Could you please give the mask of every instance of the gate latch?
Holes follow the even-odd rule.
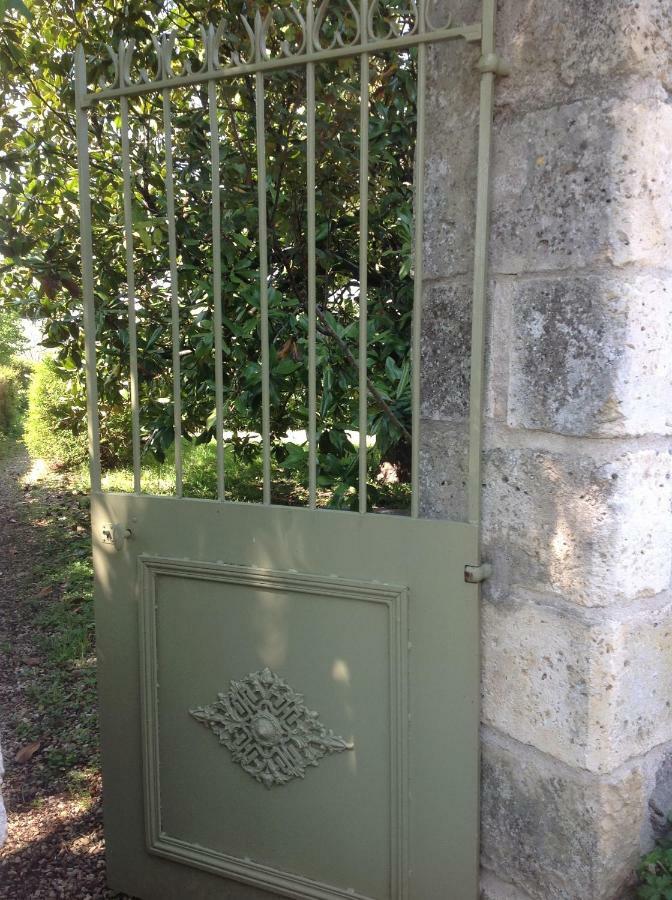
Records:
[[[101,528],[102,542],[105,544],[112,544],[118,552],[123,548],[125,540],[131,537],[131,530],[120,524],[105,523]]]
[[[481,583],[491,576],[492,572],[492,566],[488,563],[483,563],[479,565],[465,565],[464,570],[464,580],[468,583]]]

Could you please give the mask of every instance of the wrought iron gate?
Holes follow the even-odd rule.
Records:
[[[132,79],[133,44],[122,41],[113,53],[115,82],[90,91],[83,47],[77,48],[76,77],[82,260],[105,810],[110,880],[113,887],[144,898],[233,897],[359,898],[363,900],[468,900],[477,896],[478,846],[478,590],[483,344],[490,144],[494,76],[501,68],[494,51],[494,0],[484,0],[481,24],[436,26],[426,0],[411,4],[409,25],[378,35],[376,3],[348,4],[356,32],[349,43],[337,29],[329,46],[322,46],[327,0],[316,10],[311,1],[293,14],[302,34],[301,45],[273,57],[266,46],[273,13],[244,20],[250,50],[220,62],[220,33],[212,27],[203,32],[205,59],[200,71],[173,71],[173,36],[156,39],[157,75]],[[481,42],[481,95],[472,320],[468,523],[419,519],[420,320],[422,301],[424,142],[428,43],[442,41]],[[369,64],[373,53],[417,48],[417,115],[412,352],[412,503],[410,516],[375,515],[367,506],[367,287]],[[359,58],[360,97],[359,244],[359,512],[318,509],[317,369],[316,365],[315,66],[350,57]],[[307,232],[308,400],[308,508],[272,504],[268,249],[266,204],[265,77],[287,67],[305,67]],[[256,94],[263,503],[232,503],[225,486],[223,383],[222,259],[217,82],[253,75]],[[173,183],[171,91],[206,83],[212,172],[212,272],[218,499],[206,501],[183,497],[179,274]],[[129,161],[129,97],[161,94],[165,137],[165,184],[170,271],[176,496],[153,496],[142,492],[131,168]],[[88,135],[90,109],[98,103],[119,106],[124,207],[134,493],[122,494],[102,490],[97,394],[96,313]]]

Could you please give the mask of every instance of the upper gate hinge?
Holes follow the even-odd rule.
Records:
[[[503,77],[509,75],[511,70],[510,64],[496,53],[491,53],[486,55],[481,56],[477,64],[477,67],[481,74],[490,73]]]
[[[488,563],[483,563],[477,566],[471,565],[465,565],[464,570],[464,580],[468,583],[480,583],[489,578],[492,574],[492,566]]]

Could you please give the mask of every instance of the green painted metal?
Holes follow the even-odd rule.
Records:
[[[463,582],[462,567],[478,551],[475,526],[400,517],[130,495],[98,494],[92,497],[106,826],[111,886],[147,900],[286,897],[398,900],[477,900],[479,658],[478,585]],[[249,776],[188,711],[212,702],[239,680],[266,667],[287,681],[324,725],[355,746],[353,750],[326,756],[300,778],[268,789]],[[127,522],[132,533],[120,552],[97,538],[107,522]]]
[[[315,130],[316,126],[315,119],[315,63],[306,63],[306,123],[307,145],[307,226],[308,272],[308,386],[309,506],[312,510],[316,507],[317,463],[316,408],[317,402],[316,347],[316,251],[315,192],[316,188],[315,173]],[[308,33],[312,33],[314,27],[312,3],[307,7],[306,22]]]
[[[412,413],[411,482],[412,486],[411,503],[411,514],[414,519],[419,515],[419,463],[421,403],[421,321],[423,286],[424,225],[425,137],[426,73],[427,45],[420,45],[418,49],[417,66],[417,113],[415,167],[414,252],[413,271],[414,285],[411,358],[412,370]]]
[[[221,237],[221,210],[219,168],[219,131],[217,113],[216,84],[211,80],[208,84],[208,101],[210,136],[211,161],[212,203],[213,284],[215,373],[215,384],[216,420],[215,437],[217,445],[217,485],[218,499],[223,500],[225,496],[224,452],[223,381],[222,310]],[[211,25],[208,37],[210,41],[214,41],[214,30]],[[212,69],[214,62],[211,52],[209,56],[209,65]]]
[[[267,205],[267,179],[266,172],[264,78],[263,71],[257,71],[255,77],[256,97],[257,161],[259,236],[259,272],[261,323],[262,412],[263,482],[263,502],[268,505],[271,501],[270,434],[270,401],[268,295]],[[256,21],[260,21],[259,12]]]
[[[375,30],[376,5],[364,0],[351,10],[358,32],[350,44],[340,34],[324,48],[321,31],[329,0],[317,9],[291,7],[304,36],[301,47],[275,59],[265,49],[270,16],[247,23],[249,52],[225,65],[219,61],[220,29],[203,30],[205,58],[201,71],[172,71],[173,36],[157,39],[157,77],[131,81],[132,42],[122,42],[114,58],[114,83],[88,93],[83,49],[76,53],[76,89],[97,627],[108,862],[112,887],[149,900],[191,897],[251,900],[280,896],[318,900],[475,900],[478,890],[479,581],[488,575],[479,554],[481,424],[493,79],[505,69],[494,50],[495,1],[483,0],[482,24],[434,26],[427,0],[412,6],[413,23],[403,35],[393,25],[384,39]],[[473,298],[468,524],[418,519],[425,103],[428,42],[481,39],[481,84]],[[412,517],[368,514],[366,493],[369,61],[375,51],[417,47],[418,81],[412,354]],[[315,64],[359,55],[360,84],[359,397],[359,513],[317,510],[316,379]],[[266,73],[291,66],[306,66],[309,508],[300,509],[271,506],[267,211],[264,86]],[[217,81],[253,73],[256,91],[262,389],[263,505],[226,502],[223,433],[221,218]],[[211,171],[218,501],[188,500],[181,494],[178,249],[176,245],[170,95],[172,88],[207,83]],[[161,92],[164,118],[178,497],[141,496],[128,97]],[[95,316],[88,164],[87,108],[102,99],[120,101],[128,298],[135,494],[102,493],[96,399]],[[210,710],[219,693],[221,746],[193,712]]]
[[[180,75],[159,75],[156,79],[131,83],[125,78],[123,85],[119,81],[119,71],[113,86],[82,95],[81,104],[86,107],[101,101],[117,98],[123,95],[130,97],[153,92],[167,88],[175,88],[202,83],[210,79],[219,80],[304,65],[310,62],[328,62],[359,54],[365,51],[370,53],[395,49],[413,47],[423,43],[460,39],[472,42],[480,41],[482,36],[481,24],[465,25],[434,28],[430,26],[424,31],[415,30],[413,33],[379,39],[367,32],[366,27],[362,28],[359,14],[355,11],[359,31],[358,40],[350,44],[336,44],[328,49],[307,49],[308,41],[300,54],[269,58],[261,47],[263,22],[256,18],[254,32],[250,29],[250,61],[220,67],[209,75],[203,72],[193,72]],[[427,4],[425,0],[414,7],[419,10]]]
[[[132,189],[129,156],[128,98],[120,98],[121,119],[121,140],[123,183],[124,228],[127,285],[129,350],[132,428],[132,441],[134,492],[139,495],[141,489],[141,467],[140,422],[138,378],[137,336],[135,302],[135,286],[133,250]]]
[[[495,74],[505,74],[495,53],[495,32],[496,0],[483,0],[483,28],[479,68],[481,72],[475,240],[473,279],[470,385],[468,471],[468,517],[470,522],[480,525],[481,517],[481,492],[483,397],[483,377],[485,358],[485,310],[488,276],[487,255],[489,224],[490,175]]]
[[[360,57],[360,157],[359,180],[359,336],[358,359],[359,431],[359,445],[358,449],[359,465],[359,512],[363,514],[367,512],[367,454],[368,412],[367,368],[368,288],[368,259],[367,254],[368,234],[369,122],[369,53],[362,53]],[[368,0],[362,0],[362,20]]]
[[[182,456],[180,352],[180,322],[175,213],[170,92],[168,89],[162,89],[165,161],[165,181],[169,253],[171,309],[172,355],[174,426],[174,448],[176,483],[176,493],[178,497],[182,495]],[[168,40],[163,39],[162,47],[168,46]],[[169,66],[164,63],[164,67],[167,72]]]
[[[76,48],[75,61],[75,88],[79,197],[83,308],[85,337],[85,351],[89,463],[92,491],[101,491],[100,437],[97,395],[98,397],[95,347],[96,334],[90,185],[88,131],[88,117],[85,107],[87,90],[85,51],[81,45]]]

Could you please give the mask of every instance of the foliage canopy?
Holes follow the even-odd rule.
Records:
[[[93,79],[110,74],[105,47],[124,36],[136,39],[138,65],[151,66],[151,36],[176,29],[181,59],[195,59],[199,55],[198,25],[225,20],[225,44],[241,48],[246,37],[240,16],[254,17],[257,0],[76,3],[34,0],[30,18],[8,12],[0,38],[0,191],[4,196],[0,218],[0,303],[42,321],[45,345],[56,349],[58,366],[81,388],[83,350],[74,102],[72,76],[74,47],[83,42]],[[355,58],[316,66],[318,374],[319,483],[338,502],[351,502],[357,454],[346,433],[357,421],[356,357],[358,318],[358,129],[359,73]],[[371,59],[368,272],[369,433],[376,435],[379,453],[406,474],[409,456],[411,272],[415,76],[413,54],[389,53]],[[305,74],[301,67],[266,76],[265,102],[270,292],[272,441],[275,463],[296,466],[306,449],[282,441],[288,430],[307,426],[307,307]],[[235,452],[244,456],[259,452],[245,435],[261,427],[261,397],[255,96],[252,76],[217,82],[220,149],[225,428],[232,430]],[[214,436],[214,390],[211,201],[211,181],[206,88],[171,92],[178,248],[183,434],[192,441],[206,443]],[[161,459],[173,442],[170,313],[162,108],[160,96],[146,95],[131,101],[130,133],[142,437],[144,450]],[[129,415],[129,355],[118,103],[92,107],[90,133],[100,404],[111,416]],[[287,12],[288,0],[274,4],[275,41],[301,37]],[[337,18],[349,28],[346,3],[334,0]],[[370,469],[370,490],[375,492],[375,470]]]

